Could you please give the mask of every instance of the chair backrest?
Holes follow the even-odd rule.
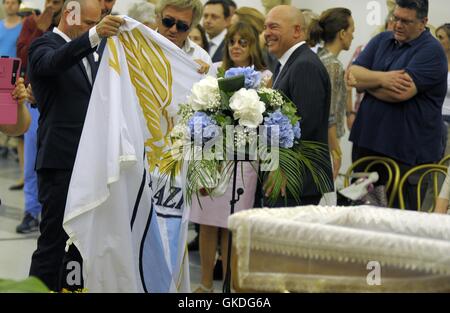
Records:
[[[400,169],[398,165],[395,161],[391,159],[386,157],[376,156],[368,156],[360,159],[354,162],[348,169],[345,175],[344,183],[344,187],[348,187],[350,184],[350,179],[355,168],[367,164],[364,168],[364,172],[367,173],[377,165],[381,165],[385,167],[388,174],[388,179],[386,185],[386,191],[389,195],[388,207],[392,207],[396,197],[399,184],[400,180]]]
[[[417,185],[417,207],[420,212],[421,208],[421,187],[422,183],[427,175],[433,175],[433,201],[435,202],[437,198],[439,193],[439,189],[437,177],[438,174],[442,174],[445,177],[447,173],[447,166],[438,164],[422,164],[414,167],[408,171],[404,174],[400,181],[398,192],[399,198],[399,205],[402,210],[406,208],[404,195],[403,194],[403,188],[405,183],[410,176],[420,171],[423,171],[419,178]],[[430,208],[430,212],[433,209],[434,205]]]
[[[439,161],[438,165],[439,164],[440,165],[444,165],[448,166],[450,163],[450,154],[449,154],[445,156]]]

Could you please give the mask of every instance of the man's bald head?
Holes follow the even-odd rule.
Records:
[[[269,51],[279,58],[288,50],[293,46],[298,43],[305,40],[305,33],[304,29],[305,21],[303,14],[295,7],[288,5],[280,5],[271,9],[266,16],[265,25],[265,37]]]
[[[93,7],[96,8],[101,8],[99,0],[65,0],[63,7],[63,11],[68,9],[70,10],[75,6],[78,4],[81,9],[82,10]]]
[[[101,13],[101,9],[100,4],[98,0],[66,0],[63,7],[62,12],[62,17],[58,28],[66,34],[69,38],[74,39],[80,36],[91,28],[95,26],[100,20]]]
[[[287,21],[293,25],[299,25],[303,28],[305,25],[305,19],[301,11],[296,8],[296,7],[289,5],[280,5],[273,8],[269,11],[267,15],[272,14],[274,14],[278,16],[283,16],[286,21]]]

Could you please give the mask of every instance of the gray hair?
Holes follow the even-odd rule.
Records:
[[[175,7],[182,10],[187,9],[192,9],[193,13],[192,23],[191,25],[191,29],[197,26],[202,18],[203,12],[203,3],[199,0],[160,0],[156,8],[156,14],[161,17],[162,13],[166,7],[171,6]]]
[[[128,16],[142,23],[144,23],[148,22],[148,23],[152,24],[156,23],[156,20],[155,5],[151,3],[147,2],[139,2],[141,3],[136,3],[133,5],[131,7],[128,11]]]

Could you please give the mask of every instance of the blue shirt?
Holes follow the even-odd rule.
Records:
[[[16,57],[16,53],[17,49],[16,47],[18,38],[22,29],[22,23],[20,23],[16,26],[12,28],[6,28],[3,19],[0,23],[0,56]]]
[[[441,45],[430,33],[428,29],[416,39],[401,45],[395,40],[393,32],[385,32],[378,35],[371,40],[353,64],[375,71],[381,71],[406,70],[413,80],[418,90],[418,94],[409,100],[399,103],[390,103],[379,100],[366,92],[360,107],[349,138],[356,146],[369,149],[410,165],[414,165],[438,161],[442,155],[442,117],[441,112],[447,89],[447,76],[448,68],[446,56]]]

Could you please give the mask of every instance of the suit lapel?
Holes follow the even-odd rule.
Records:
[[[223,40],[215,52],[213,58],[212,56],[212,61],[214,62],[218,62],[222,61],[223,55],[224,44],[224,40]]]
[[[78,65],[80,68],[86,80],[86,81],[89,85],[91,88],[91,84],[89,80],[87,72],[82,60],[78,63]]]
[[[84,76],[89,87],[90,88],[92,87],[87,74],[86,69],[82,61],[81,60],[78,64],[79,67]],[[61,46],[67,43],[67,41],[59,35],[55,33],[52,33],[55,39]]]
[[[91,68],[92,84],[93,85],[95,81],[95,77],[96,77],[98,69],[98,62],[95,62],[93,54],[92,53],[87,56],[87,59],[89,63]]]
[[[283,79],[287,72],[291,64],[295,61],[297,57],[307,49],[309,49],[308,45],[305,42],[304,44],[297,48],[291,55],[286,63],[283,67],[277,78],[273,87],[274,89],[278,88],[280,83]]]
[[[102,56],[106,46],[107,40],[108,39],[104,38],[100,41],[100,43],[98,47],[97,52],[99,56],[99,58],[98,62],[100,62]]]

